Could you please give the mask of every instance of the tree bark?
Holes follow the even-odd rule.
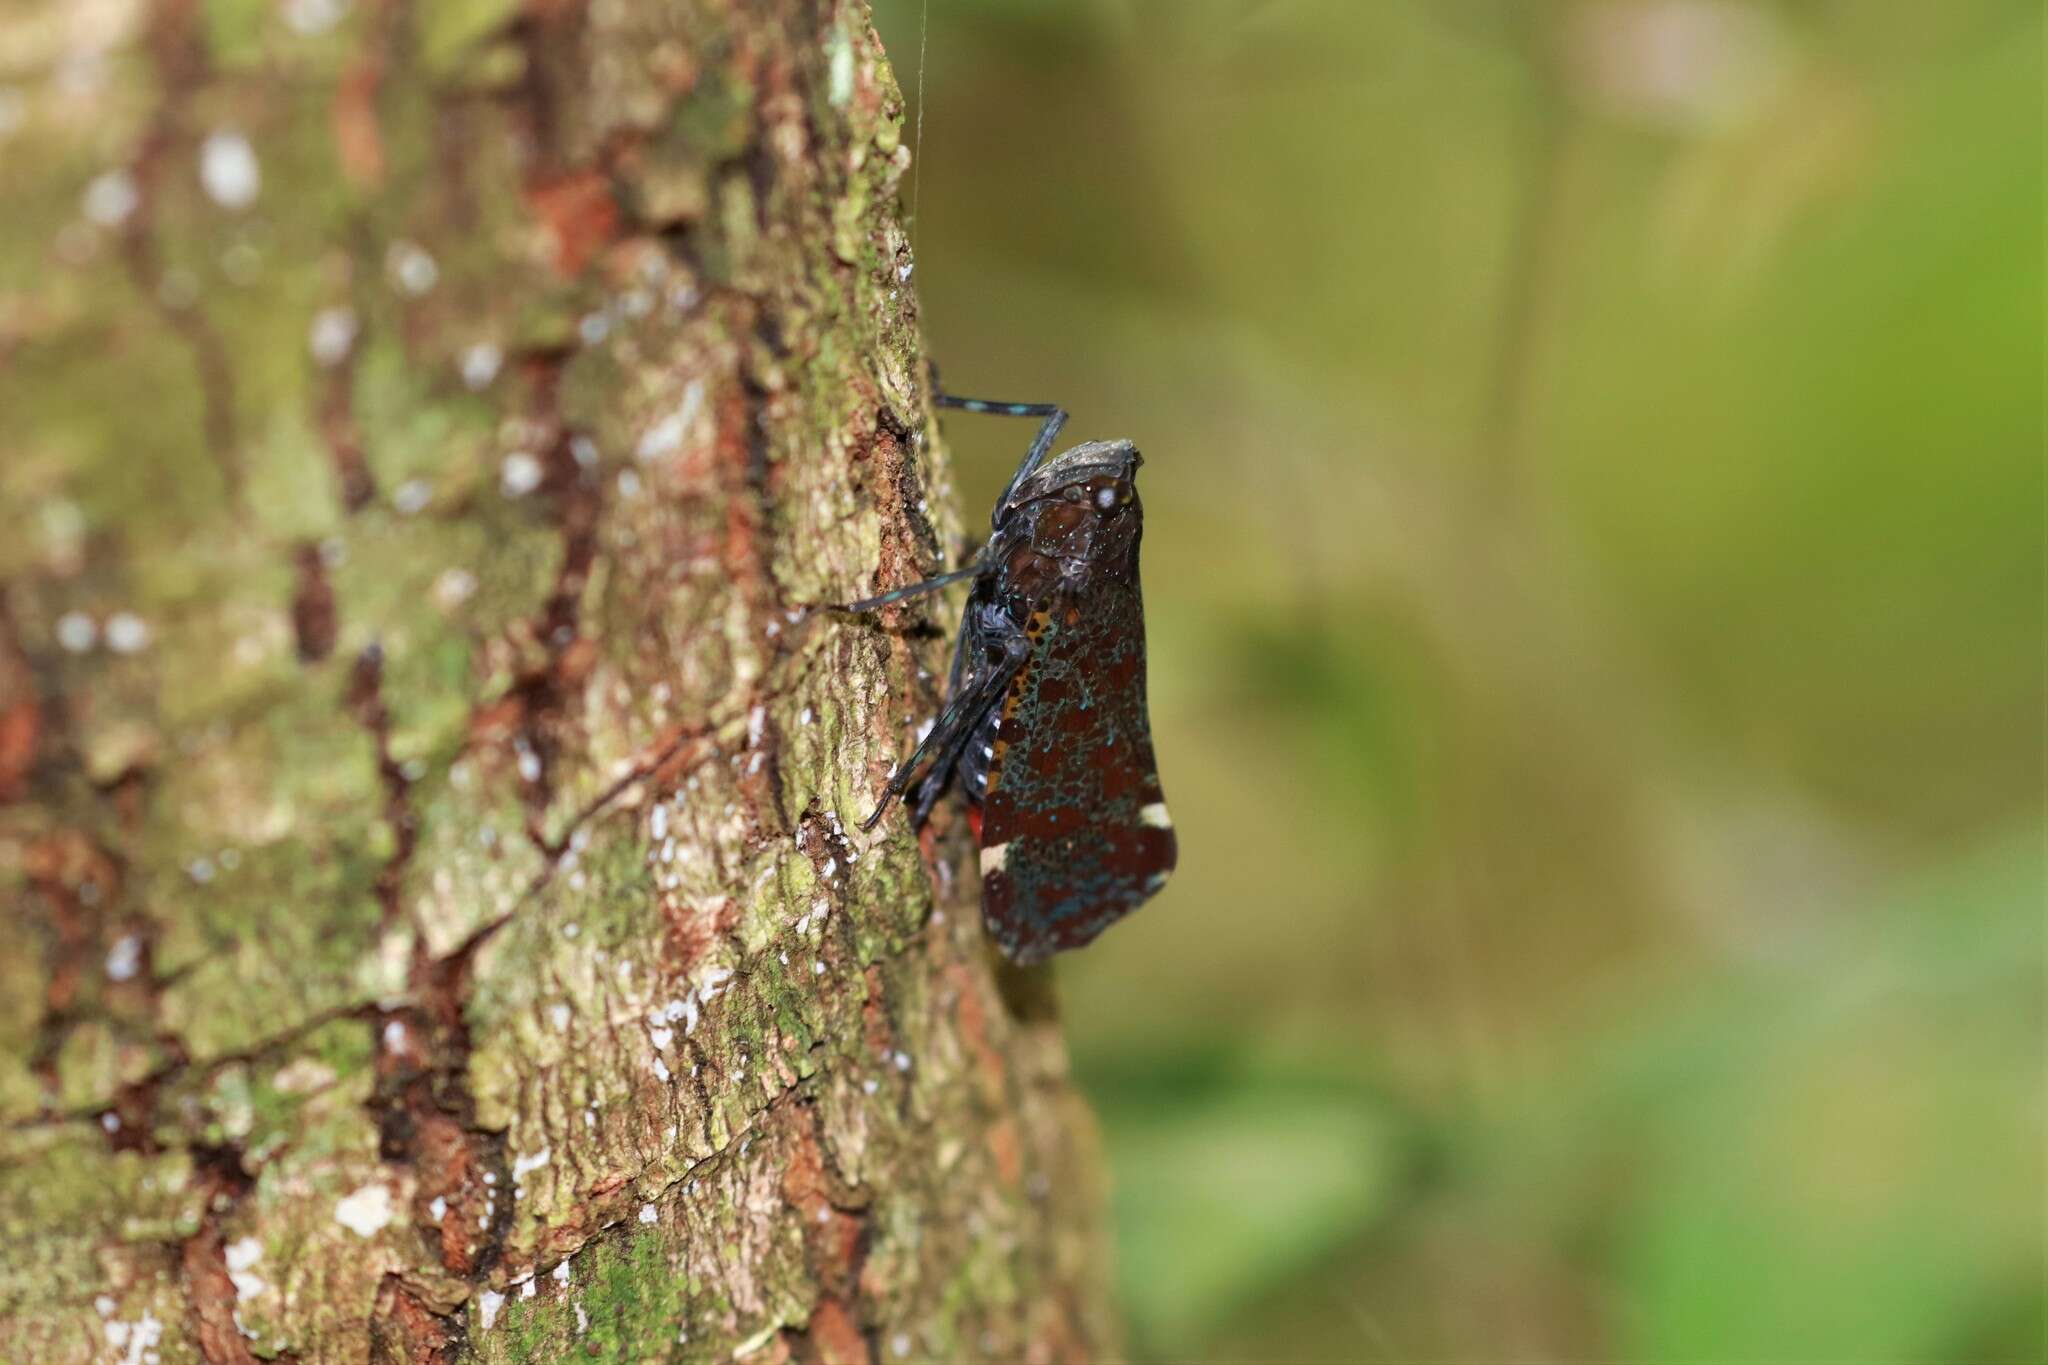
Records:
[[[10,175],[0,252],[0,887],[8,939],[0,970],[0,1348],[5,1360],[1081,1359],[1108,1351],[1097,1157],[1040,984],[994,968],[960,830],[918,842],[898,815],[870,837],[855,824],[936,700],[944,612],[903,607],[881,624],[800,613],[932,573],[959,547],[948,476],[926,405],[908,244],[896,211],[903,101],[859,0],[176,0],[46,4],[0,16],[0,151]]]

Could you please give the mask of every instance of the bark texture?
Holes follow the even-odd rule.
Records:
[[[1107,1343],[1092,1136],[1050,1019],[990,965],[958,834],[920,848],[898,816],[870,837],[854,826],[933,701],[945,642],[909,607],[879,624],[799,617],[800,608],[910,581],[958,549],[945,468],[927,420],[907,242],[895,212],[903,102],[859,0],[46,0],[0,14],[0,414],[0,1281],[0,1359],[46,1361],[1087,1358]]]

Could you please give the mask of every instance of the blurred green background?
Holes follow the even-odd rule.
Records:
[[[929,0],[916,250],[928,334],[954,391],[1069,404],[1075,437],[1131,435],[1144,450],[1154,726],[1183,861],[1160,901],[1060,968],[1072,1048],[1106,1129],[1133,1353],[1148,1359],[1468,1361],[2022,1361],[2044,1357],[2043,22],[2035,0]],[[991,501],[1030,433],[954,416],[947,428],[973,502]],[[879,17],[906,92],[917,99],[921,0],[881,0]]]

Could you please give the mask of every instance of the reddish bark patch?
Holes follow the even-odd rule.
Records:
[[[19,798],[26,793],[28,780],[36,761],[44,720],[31,667],[18,640],[15,625],[4,600],[0,600],[0,805]]]
[[[887,1059],[894,1047],[894,1029],[885,1007],[886,992],[879,965],[870,965],[864,973],[866,996],[862,1007],[864,1044],[869,1053],[878,1059]]]
[[[256,1365],[256,1361],[233,1317],[238,1294],[227,1270],[223,1240],[210,1215],[199,1231],[182,1243],[181,1261],[196,1337],[202,1357],[209,1365]]]
[[[28,775],[34,766],[42,725],[41,709],[33,698],[25,698],[0,709],[0,803],[16,800],[26,791]]]
[[[526,192],[527,205],[549,234],[553,266],[565,279],[579,276],[594,255],[619,237],[620,213],[608,177],[600,170],[582,169],[536,182]]]
[[[375,888],[387,923],[397,922],[402,912],[401,898],[405,869],[417,843],[417,826],[410,805],[410,781],[391,750],[391,718],[382,693],[383,650],[374,643],[358,656],[351,671],[347,700],[350,710],[372,739],[385,800],[384,815],[393,832],[393,851],[378,875]]]
[[[451,1360],[459,1334],[453,1323],[432,1311],[407,1289],[396,1275],[387,1275],[380,1284],[372,1319],[373,1359],[419,1365],[440,1365]]]
[[[332,654],[338,635],[338,613],[336,599],[319,547],[305,542],[294,552],[297,581],[291,606],[298,658],[304,663],[316,663]]]
[[[206,1365],[256,1365],[256,1360],[234,1318],[238,1294],[228,1270],[219,1221],[247,1194],[252,1182],[243,1172],[240,1153],[229,1147],[194,1149],[195,1191],[202,1196],[200,1225],[180,1246],[180,1267],[192,1331]]]
[[[955,1017],[962,1042],[973,1059],[986,1095],[995,1100],[1001,1097],[1006,1079],[1006,1067],[1000,1050],[995,1047],[989,1035],[989,1018],[976,975],[964,964],[956,962],[948,967],[948,975],[958,993]]]
[[[807,1365],[871,1365],[872,1355],[854,1313],[845,1301],[832,1294],[821,1297],[813,1309],[805,1331],[797,1335],[793,1343],[795,1359]]]
[[[1023,1176],[1023,1155],[1016,1125],[1007,1117],[993,1124],[987,1132],[987,1144],[996,1166],[998,1177],[1006,1187],[1015,1189],[1021,1185]]]
[[[383,62],[375,56],[358,60],[344,70],[336,88],[330,112],[332,131],[344,177],[358,189],[375,190],[383,185],[385,170],[385,156],[377,110],[377,96],[383,80]]]
[[[118,886],[118,875],[112,859],[83,833],[75,830],[58,830],[30,844],[23,855],[22,869],[50,908],[55,939],[49,959],[45,1006],[51,1021],[60,1020],[76,1002],[83,973],[98,962],[97,946],[99,915],[92,907],[110,904]]]
[[[710,948],[715,936],[713,917],[703,907],[674,900],[665,896],[660,904],[664,925],[664,961],[671,974],[677,977],[685,977]]]

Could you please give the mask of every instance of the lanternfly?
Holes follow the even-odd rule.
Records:
[[[848,606],[847,611],[873,610],[972,577],[973,585],[959,631],[943,711],[910,759],[893,772],[876,809],[862,824],[871,829],[914,784],[914,823],[921,824],[956,777],[966,797],[979,840],[984,921],[1007,956],[1026,965],[1088,942],[1161,889],[1176,864],[1177,844],[1156,771],[1146,700],[1146,661],[1139,567],[1142,509],[1134,483],[1141,456],[1129,440],[1085,443],[1045,458],[1067,415],[1055,405],[989,402],[938,395],[936,405],[974,412],[1043,419],[1038,434],[992,512],[992,537],[967,567]]]

